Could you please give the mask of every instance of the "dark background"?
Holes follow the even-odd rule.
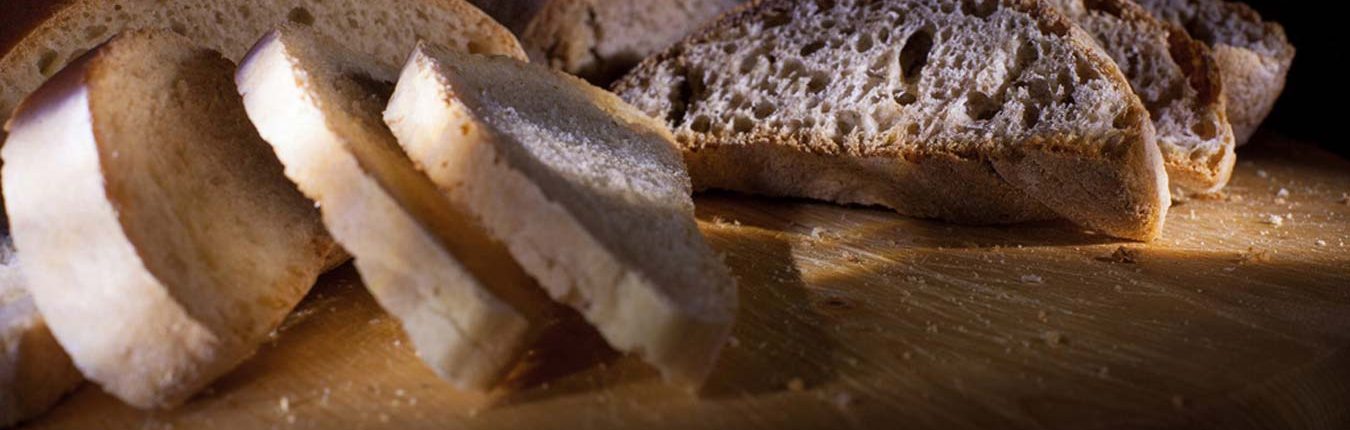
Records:
[[[1350,41],[1345,32],[1350,29],[1350,21],[1337,19],[1339,7],[1344,7],[1348,4],[1340,1],[1286,0],[1245,0],[1267,19],[1281,23],[1297,50],[1285,92],[1265,124],[1268,129],[1283,135],[1317,143],[1345,157],[1350,157],[1350,142],[1339,131],[1350,127],[1350,118],[1345,116],[1350,99],[1346,98],[1350,75],[1342,64],[1350,62],[1350,53],[1343,46],[1332,46],[1334,42]]]

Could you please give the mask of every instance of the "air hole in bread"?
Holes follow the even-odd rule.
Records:
[[[812,72],[812,76],[808,82],[807,89],[810,93],[817,94],[824,91],[827,81],[825,76],[819,72]]]
[[[917,101],[917,97],[913,93],[906,91],[896,91],[893,96],[894,100],[898,105],[902,106],[906,106],[911,105]]]
[[[1217,136],[1218,132],[1216,125],[1210,121],[1199,121],[1192,125],[1192,130],[1196,136],[1203,140],[1212,140]]]
[[[963,14],[983,19],[993,14],[997,7],[997,0],[962,0],[961,5]]]
[[[698,115],[693,120],[690,125],[691,130],[696,133],[707,133],[711,127],[711,119],[705,115]]]
[[[785,25],[791,21],[791,17],[789,11],[779,10],[768,11],[768,13],[763,20],[763,29],[768,30]]]
[[[974,120],[979,121],[987,121],[994,118],[1002,108],[1001,104],[980,91],[973,91],[966,96],[966,110],[969,117]]]
[[[829,29],[833,28],[836,24],[837,23],[833,20],[827,19],[821,21],[820,26],[823,29]]]
[[[836,137],[841,138],[853,133],[857,129],[858,124],[861,120],[861,116],[857,112],[851,111],[840,111],[836,117]]]
[[[756,119],[764,119],[776,112],[776,106],[771,103],[763,102],[756,105],[753,110],[753,114]]]
[[[287,19],[291,22],[296,24],[308,26],[313,24],[315,22],[315,18],[309,10],[303,7],[295,7],[290,10],[287,15]]]
[[[250,18],[252,14],[252,10],[246,5],[239,5],[238,9],[240,17],[246,19]]]
[[[796,59],[787,59],[779,69],[778,76],[786,80],[792,80],[805,74],[805,67],[803,63]]]
[[[58,56],[57,52],[51,49],[46,49],[39,57],[37,63],[35,64],[39,71],[44,77],[52,75],[56,71],[57,67],[56,61]]]
[[[736,116],[733,120],[733,131],[736,133],[746,133],[750,132],[753,128],[753,123],[750,119],[743,116]]]
[[[856,51],[860,53],[864,53],[872,49],[873,45],[873,41],[872,37],[868,34],[865,33],[858,35],[857,40],[855,46]]]
[[[1039,124],[1041,112],[1039,106],[1029,104],[1024,106],[1023,112],[1022,112],[1024,127],[1029,130],[1034,128]]]
[[[1099,74],[1096,68],[1091,64],[1087,58],[1083,57],[1078,57],[1075,62],[1075,72],[1079,80],[1078,82],[1086,82],[1094,80],[1098,78]]]
[[[1134,109],[1126,108],[1123,112],[1119,113],[1113,121],[1113,126],[1114,128],[1123,130],[1128,129],[1133,125],[1138,122],[1136,111]]]
[[[817,8],[817,12],[823,12],[828,11],[834,8],[836,3],[834,0],[816,0],[815,3]]]
[[[801,48],[800,55],[804,57],[809,56],[814,53],[825,47],[825,43],[820,41],[814,41],[809,43]]]
[[[107,31],[109,27],[102,25],[94,25],[85,28],[85,40],[93,41],[99,38],[104,35]]]
[[[171,21],[171,22],[169,27],[171,31],[180,35],[187,36],[187,27],[183,23],[176,21]]]
[[[916,83],[927,63],[933,44],[933,40],[930,29],[925,28],[917,31],[909,37],[901,51],[898,60],[904,83]]]
[[[692,101],[693,91],[692,85],[687,75],[680,79],[668,95],[668,99],[671,107],[668,120],[670,124],[682,124],[690,107],[689,105]],[[706,131],[706,123],[704,127]]]

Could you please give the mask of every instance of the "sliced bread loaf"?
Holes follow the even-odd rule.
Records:
[[[618,350],[637,353],[661,370],[667,379],[696,386],[708,375],[733,323],[737,297],[731,274],[705,242],[694,219],[689,179],[668,130],[612,95],[569,75],[507,58],[457,54],[419,44],[404,69],[384,117],[405,152],[451,200],[468,208],[554,298],[575,308]]]
[[[324,231],[314,208],[286,179],[279,164],[251,126],[231,80],[233,63],[171,32],[145,31],[120,35],[71,64],[22,102],[8,126],[10,134],[2,152],[5,201],[28,289],[51,331],[86,377],[134,407],[149,408],[175,406],[250,355],[308,290],[336,247]]]
[[[18,101],[67,63],[110,36],[126,29],[159,28],[171,30],[207,47],[222,52],[229,60],[238,61],[259,37],[283,22],[312,27],[316,32],[339,40],[355,51],[374,56],[384,66],[398,68],[417,40],[424,39],[431,43],[471,51],[524,57],[512,34],[477,9],[462,0],[395,0],[373,1],[341,0],[225,0],[209,2],[182,0],[71,0],[47,15],[7,51],[0,52],[0,123],[4,122]]]
[[[848,203],[884,205],[905,214],[968,223],[1005,223],[1062,217],[1117,237],[1150,241],[1159,234],[1169,202],[1166,177],[1148,113],[1112,60],[1083,32],[1044,2],[1021,0],[849,0],[806,2],[767,0],[737,10],[641,65],[614,86],[621,97],[673,128],[697,188],[719,188],[775,195],[798,196]]]
[[[1289,42],[1282,26],[1277,23],[1264,21],[1256,11],[1243,3],[1223,0],[1136,0],[1139,4],[1163,20],[1185,28],[1192,37],[1209,45],[1219,66],[1227,102],[1227,114],[1232,124],[1238,145],[1246,144],[1271,111],[1283,90],[1296,50]]]
[[[1236,161],[1234,136],[1225,111],[1225,100],[1218,66],[1205,45],[1192,39],[1183,29],[1157,20],[1131,0],[1050,0],[1062,11],[1096,39],[1100,46],[1115,60],[1150,113],[1172,187],[1197,192],[1213,192],[1225,187]]]
[[[616,0],[553,0],[545,4],[519,31],[521,42],[532,60],[582,77],[598,85],[605,85],[620,77],[644,58],[669,46],[723,12],[746,0],[654,0],[644,1]]]
[[[338,242],[351,253],[367,287],[382,306],[401,321],[422,360],[445,379],[464,389],[483,389],[493,386],[514,364],[539,331],[555,318],[558,308],[510,256],[505,247],[490,238],[477,222],[452,204],[406,157],[380,117],[392,91],[398,71],[307,30],[286,26],[263,37],[241,64],[235,78],[250,118],[286,167],[286,174],[320,207],[325,224]]]
[[[7,227],[0,231],[0,428],[6,428],[46,410],[65,394],[77,386],[82,379],[61,347],[53,337],[34,305],[32,297],[27,292]]]

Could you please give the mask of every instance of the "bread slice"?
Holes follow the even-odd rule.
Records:
[[[730,272],[706,243],[694,220],[689,178],[666,129],[608,93],[560,72],[506,58],[457,54],[419,44],[405,66],[384,117],[405,152],[453,202],[466,206],[554,298],[577,309],[615,349],[639,354],[662,371],[668,380],[696,387],[709,372],[733,322],[737,298]]]
[[[6,227],[0,234],[0,428],[5,428],[43,412],[58,401],[61,396],[75,388],[83,380],[63,350],[53,337],[35,307],[31,296],[27,292],[8,232]]]
[[[1218,64],[1227,100],[1227,113],[1235,133],[1237,146],[1247,143],[1271,111],[1283,90],[1296,50],[1287,39],[1284,29],[1277,23],[1264,21],[1255,10],[1243,3],[1221,0],[1136,0],[1139,4],[1163,20],[1185,28],[1192,37],[1209,45]]]
[[[399,72],[304,29],[286,26],[263,37],[242,63],[235,77],[250,118],[286,167],[286,173],[321,209],[325,224],[338,242],[351,253],[366,285],[382,306],[401,321],[420,356],[438,375],[464,389],[486,389],[500,380],[538,333],[557,316],[557,307],[511,257],[504,246],[490,238],[476,221],[448,201],[403,153],[380,117]]]
[[[13,236],[34,301],[50,329],[84,375],[121,400],[140,408],[171,407],[181,402],[250,355],[310,288],[336,246],[324,231],[316,210],[285,178],[280,165],[252,128],[230,78],[235,66],[214,51],[197,47],[180,35],[160,30],[119,35],[63,70],[22,102],[8,126],[10,136],[0,155],[4,158],[3,180]]]
[[[613,0],[555,0],[546,3],[520,30],[520,39],[531,59],[582,77],[598,85],[606,85],[620,77],[644,58],[669,46],[723,12],[741,3],[745,0],[669,0],[647,1]]]
[[[1182,28],[1158,21],[1131,0],[1050,0],[1056,6],[1096,39],[1099,44],[1118,64],[1150,113],[1172,188],[1205,193],[1218,191],[1226,185],[1236,161],[1234,135],[1225,110],[1225,102],[1218,66],[1205,45],[1192,39]]]
[[[230,60],[238,62],[258,38],[279,24],[287,22],[310,27],[318,33],[342,41],[352,50],[373,56],[384,66],[398,69],[417,40],[468,51],[525,57],[511,33],[480,11],[462,0],[393,0],[371,1],[349,0],[221,0],[208,2],[184,0],[70,0],[37,23],[16,23],[20,27],[31,24],[33,28],[7,52],[0,51],[0,123],[4,122],[19,100],[67,63],[114,34],[127,29],[152,28],[168,29],[224,54]]]
[[[888,206],[904,214],[967,223],[1007,223],[1063,217],[1109,235],[1149,241],[1160,233],[1169,201],[1166,177],[1148,114],[1113,61],[1083,32],[1043,2],[1018,0],[984,1],[928,0],[802,2],[769,0],[736,10],[664,52],[648,59],[614,86],[620,96],[648,114],[668,123],[682,146],[696,189],[718,188],[781,196],[800,196],[845,203]]]

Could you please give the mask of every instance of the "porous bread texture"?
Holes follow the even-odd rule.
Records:
[[[467,206],[554,298],[577,309],[615,349],[638,354],[659,369],[667,379],[690,386],[698,386],[709,373],[730,331],[738,297],[729,271],[704,240],[695,223],[689,179],[667,129],[610,94],[565,74],[506,58],[456,54],[420,45],[405,68],[384,117],[406,152],[451,199]]]
[[[38,312],[25,288],[21,271],[7,228],[0,232],[0,427],[8,427],[43,412],[58,401],[63,395],[76,387],[82,379],[68,357],[53,337]]]
[[[1207,47],[1189,37],[1183,29],[1157,21],[1149,13],[1130,0],[1049,0],[1095,38],[1101,47],[1115,60],[1150,113],[1172,187],[1202,193],[1218,191],[1226,185],[1236,160],[1232,127],[1228,122],[1218,67]]]
[[[1161,229],[1168,202],[1166,178],[1148,114],[1110,58],[1088,36],[1044,3],[1018,0],[838,1],[797,2],[772,0],[741,8],[647,61],[615,85],[616,93],[643,111],[670,124],[685,153],[696,188],[720,188],[776,195],[802,196],[847,203],[884,205],[909,215],[969,223],[1004,223],[1063,217],[1114,236],[1151,241]]]
[[[476,221],[451,204],[402,152],[380,117],[391,93],[398,71],[380,66],[374,59],[343,48],[336,42],[302,28],[286,26],[264,36],[246,58],[235,76],[249,116],[285,166],[287,175],[319,206],[326,226],[338,242],[352,253],[365,285],[381,305],[402,323],[421,359],[441,377],[463,389],[481,390],[492,387],[511,369],[542,328],[558,316],[558,308],[510,256],[504,246],[492,240]]]
[[[0,54],[0,124],[6,120],[19,100],[66,64],[114,34],[128,29],[151,28],[171,30],[209,48],[219,51],[232,61],[239,61],[258,38],[283,22],[312,27],[317,33],[340,40],[352,50],[375,57],[384,67],[399,68],[416,41],[420,39],[442,46],[474,52],[525,57],[513,35],[482,12],[462,0],[394,0],[372,1],[347,0],[226,0],[209,2],[184,0],[74,0],[38,26],[11,50]]]
[[[1271,111],[1283,90],[1296,50],[1289,42],[1282,26],[1277,23],[1264,21],[1255,10],[1243,3],[1221,0],[1137,0],[1137,3],[1161,19],[1185,28],[1192,37],[1209,45],[1219,66],[1227,102],[1227,113],[1234,130],[1237,146],[1247,143]]]
[[[546,3],[519,33],[521,41],[531,59],[586,79],[597,85],[606,85],[621,76],[646,57],[671,45],[721,13],[740,4],[746,0],[657,0],[641,1],[619,0],[555,0]]]
[[[9,125],[10,136],[3,149],[5,200],[30,293],[52,332],[84,375],[118,398],[141,409],[175,406],[249,356],[311,287],[335,246],[324,231],[314,207],[285,179],[281,167],[249,123],[232,82],[233,63],[177,34],[157,30],[122,34],[72,64],[23,101]]]

